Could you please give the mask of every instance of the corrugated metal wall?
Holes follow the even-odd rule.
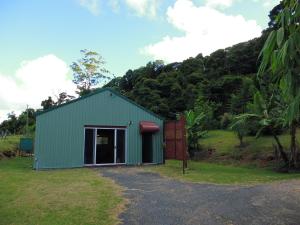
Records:
[[[142,139],[139,130],[139,121],[152,121],[156,123],[160,126],[160,131],[153,135],[153,157],[154,163],[163,163],[163,121],[157,117],[122,98],[110,90],[104,91],[48,112],[37,116],[35,144],[35,168],[39,169],[44,168],[59,168],[82,167],[84,164],[84,125],[91,125],[122,126],[127,126],[127,164],[133,165],[142,163]],[[133,122],[129,126],[129,121]]]

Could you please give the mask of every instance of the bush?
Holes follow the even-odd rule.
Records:
[[[202,100],[204,99],[200,96],[196,102],[195,104],[194,111],[198,114],[204,114],[205,117],[203,119],[200,125],[202,130],[209,130],[218,129],[220,124],[215,115],[216,113],[216,109],[218,108],[218,104],[213,102]]]
[[[225,113],[221,116],[220,125],[221,129],[227,129],[232,122],[232,115],[229,113]]]

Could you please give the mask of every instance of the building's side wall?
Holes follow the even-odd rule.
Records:
[[[122,126],[127,126],[127,164],[133,165],[142,163],[142,140],[139,131],[139,122],[144,120],[147,121],[152,121],[160,125],[160,132],[153,134],[153,155],[154,163],[163,163],[163,121],[156,117],[113,93],[112,93],[108,90],[89,97],[38,116],[37,119],[35,145],[35,166],[37,169],[48,168],[59,168],[82,167],[84,163],[84,125],[91,125]],[[133,122],[129,127],[129,121]]]

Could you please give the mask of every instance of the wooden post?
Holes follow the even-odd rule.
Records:
[[[177,145],[176,147],[177,143],[177,129],[176,131],[177,127],[176,124],[177,126],[177,122],[175,119],[174,124],[174,141],[175,155],[175,159],[177,159]]]
[[[185,174],[185,170],[187,167],[187,161],[186,157],[187,153],[186,144],[186,134],[185,123],[185,119],[183,115],[181,115],[180,120],[181,130],[182,136],[181,134],[182,138],[181,142],[182,144],[182,164],[183,174]]]
[[[29,107],[27,104],[26,113],[27,111],[26,116],[26,137],[28,137],[28,119],[29,121],[28,108]]]

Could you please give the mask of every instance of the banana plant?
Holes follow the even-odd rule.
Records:
[[[200,126],[201,122],[205,118],[205,114],[203,113],[198,114],[194,111],[192,110],[190,110],[185,112],[186,125],[187,133],[187,137],[189,148],[190,155],[192,152],[193,151],[198,149],[198,143],[199,139],[203,137],[207,132],[208,131],[205,131],[201,130]]]
[[[299,90],[300,82],[300,0],[282,0],[283,9],[278,14],[275,21],[278,25],[269,35],[260,54],[261,62],[258,73],[259,76],[265,76],[266,74],[270,74],[274,83],[281,89],[288,104],[284,114],[285,123],[289,126],[291,140],[289,166],[292,167],[298,167],[297,158],[297,154],[298,148],[296,144],[296,129],[299,123],[300,113],[300,88]]]
[[[284,105],[282,101],[280,101],[280,96],[273,93],[267,102],[259,90],[254,96],[253,103],[248,105],[250,113],[243,114],[236,116],[234,122],[231,126],[232,129],[237,129],[246,124],[250,123],[254,121],[258,121],[259,129],[256,134],[256,138],[259,138],[264,130],[268,129],[271,133],[277,145],[277,149],[278,149],[281,157],[286,164],[289,162],[288,157],[276,133],[277,129],[282,129],[284,125],[283,110]]]

